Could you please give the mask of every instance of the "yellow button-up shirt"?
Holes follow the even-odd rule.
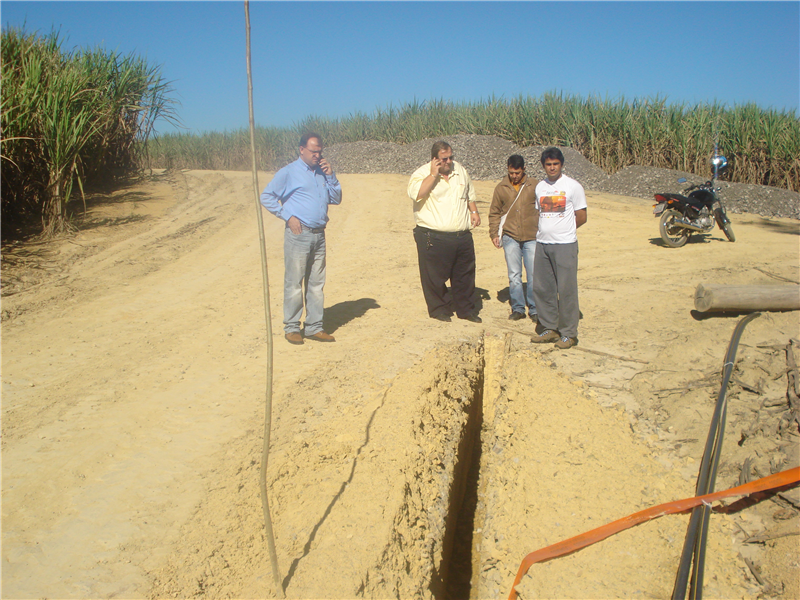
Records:
[[[471,226],[470,212],[468,202],[475,202],[477,197],[475,189],[466,170],[457,162],[453,162],[453,170],[446,181],[441,176],[435,186],[427,197],[416,200],[423,180],[430,175],[430,162],[423,165],[412,174],[408,186],[408,195],[414,202],[414,214],[416,225],[433,230],[449,232],[469,230]]]

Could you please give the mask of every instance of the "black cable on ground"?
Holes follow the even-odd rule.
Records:
[[[265,417],[260,475],[260,489],[267,542],[273,577],[278,598],[285,598],[279,571],[267,491],[266,480],[271,429],[272,386],[273,376],[273,347],[266,249],[263,225],[262,209],[259,199],[259,190],[255,146],[252,76],[251,69],[249,0],[244,1],[246,28],[246,52],[248,87],[249,116],[252,171],[260,245],[267,345],[267,359]]]
[[[696,496],[704,495],[713,492],[722,448],[727,408],[726,395],[740,338],[747,324],[762,313],[752,313],[738,323],[731,338],[725,358],[722,381],[701,464],[696,489]],[[684,600],[689,576],[690,564],[694,563],[690,596],[691,600],[701,600],[703,581],[705,554],[711,507],[704,505],[695,508],[692,512],[683,548],[672,596],[672,600]]]

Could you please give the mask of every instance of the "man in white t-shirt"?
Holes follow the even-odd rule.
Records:
[[[587,222],[587,205],[583,187],[575,180],[563,174],[564,154],[556,147],[549,147],[542,153],[541,161],[547,177],[536,185],[537,207],[539,211],[539,220],[534,261],[533,294],[542,331],[530,339],[534,343],[544,343],[555,342],[556,348],[567,349],[577,344],[577,332],[580,315],[577,284],[578,246],[576,230]]]

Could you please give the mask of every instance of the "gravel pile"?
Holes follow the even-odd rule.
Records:
[[[728,212],[733,213],[751,213],[763,216],[782,217],[800,219],[800,194],[776,187],[720,181],[717,185],[721,188],[719,195]],[[604,183],[594,189],[598,191],[640,198],[651,201],[656,192],[669,192],[680,193],[691,185],[703,183],[706,179],[697,175],[675,170],[641,166],[628,166],[608,178]],[[678,178],[686,178],[686,183],[678,183]]]
[[[410,174],[423,164],[430,161],[430,151],[433,144],[441,138],[431,138],[405,145],[383,142],[367,141],[336,145],[326,148],[325,154],[338,173],[389,173]],[[539,146],[521,147],[499,137],[462,134],[445,138],[451,144],[455,158],[466,168],[472,178],[476,180],[499,180],[507,174],[507,158],[514,153],[525,157],[527,175],[536,178],[544,177],[540,162],[540,156],[545,147]],[[578,152],[570,148],[562,148],[565,158],[565,173],[582,183],[588,189],[597,189],[600,184],[608,180],[608,176],[603,170],[589,162]]]
[[[636,166],[626,167],[611,177],[572,148],[562,148],[565,158],[564,172],[580,182],[586,189],[638,198],[652,202],[655,192],[680,192],[689,185],[704,182],[703,178],[689,173],[661,168]],[[326,148],[325,154],[337,172],[358,174],[389,173],[409,174],[430,160],[430,148],[439,138],[431,138],[405,145],[373,141],[366,141],[334,145]],[[544,173],[539,162],[543,146],[520,147],[499,137],[462,134],[445,138],[452,146],[455,157],[467,170],[472,178],[478,180],[500,180],[506,173],[506,162],[509,155],[519,154],[525,158],[527,174],[533,178],[544,178]],[[720,182],[722,200],[729,212],[736,213],[748,212],[765,216],[786,217],[800,219],[800,194],[779,188],[736,183]],[[684,176],[688,183],[682,184],[676,181]]]

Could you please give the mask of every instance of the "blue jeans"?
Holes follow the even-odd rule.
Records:
[[[294,235],[287,226],[284,236],[284,260],[285,264],[284,287],[284,329],[286,333],[300,332],[300,321],[304,305],[303,287],[305,287],[305,306],[306,310],[305,335],[310,336],[323,330],[324,288],[326,273],[326,255],[325,232],[313,233],[305,228],[300,234]]]
[[[509,291],[512,311],[525,314],[526,304],[530,315],[536,314],[537,310],[533,295],[534,258],[536,249],[536,240],[531,240],[520,243],[504,233],[502,241],[507,266],[509,282]],[[523,263],[527,276],[526,284],[523,288],[522,275]]]

